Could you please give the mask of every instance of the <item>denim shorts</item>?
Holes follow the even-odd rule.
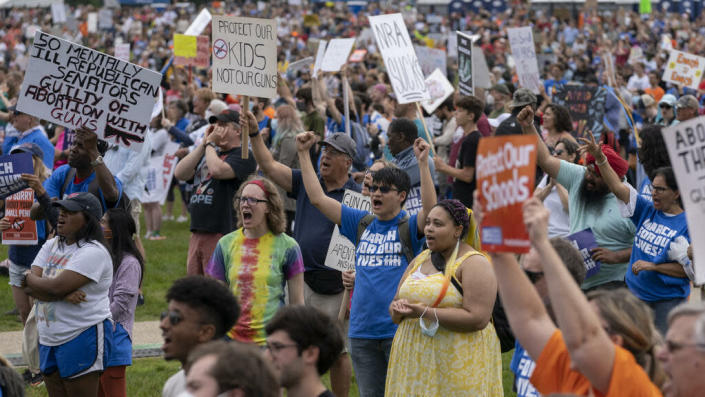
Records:
[[[24,273],[32,268],[31,267],[27,267],[20,265],[15,264],[13,261],[8,261],[10,262],[9,273],[9,285],[17,287],[21,287],[21,283],[24,277]]]

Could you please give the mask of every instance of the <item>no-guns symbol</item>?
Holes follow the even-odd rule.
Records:
[[[213,52],[215,57],[219,59],[223,59],[227,55],[228,49],[227,43],[222,39],[219,39],[214,42],[213,47]]]
[[[22,231],[24,228],[25,220],[24,220],[21,218],[16,218],[12,221],[11,228],[14,230],[18,231]]]

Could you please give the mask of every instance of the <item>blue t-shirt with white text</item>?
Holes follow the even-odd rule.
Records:
[[[529,381],[534,371],[536,365],[534,360],[529,355],[523,347],[516,340],[515,344],[515,348],[510,365],[511,370],[515,376],[514,385],[517,397],[539,397],[540,395]]]

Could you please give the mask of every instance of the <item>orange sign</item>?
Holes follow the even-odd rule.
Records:
[[[34,192],[31,188],[27,188],[7,197],[5,203],[5,216],[9,221],[12,227],[2,232],[2,243],[6,245],[36,245],[38,240],[37,227],[36,222],[30,218],[30,210],[34,201]]]
[[[484,211],[481,227],[481,238],[483,250],[491,252],[507,252],[524,253],[529,251],[530,245],[528,234],[523,224],[522,205],[533,193],[535,174],[537,137],[533,135],[515,135],[511,136],[482,138],[479,143],[476,161],[476,176],[480,202]]]

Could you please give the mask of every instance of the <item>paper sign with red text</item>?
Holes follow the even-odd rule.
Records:
[[[27,188],[7,197],[5,201],[5,217],[8,218],[11,227],[2,232],[2,243],[5,245],[36,245],[38,240],[37,227],[36,222],[30,218],[30,211],[34,201],[34,192],[31,188]]]
[[[662,80],[678,85],[694,89],[698,89],[699,84],[702,78],[703,69],[705,68],[705,57],[703,57],[675,50],[671,50],[669,58],[664,70]]]

